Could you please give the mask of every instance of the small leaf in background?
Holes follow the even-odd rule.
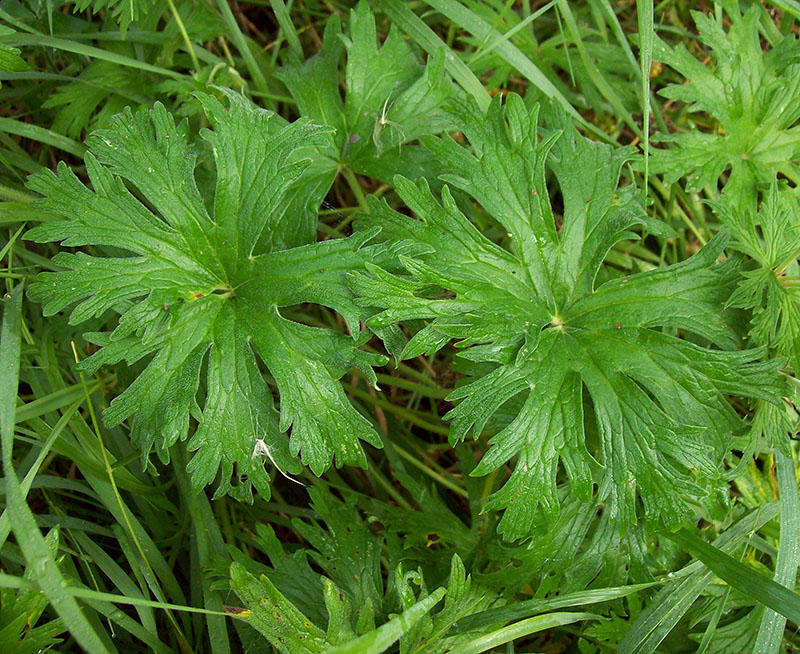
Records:
[[[28,69],[28,64],[20,55],[21,51],[17,48],[0,43],[0,71],[5,72],[20,72]],[[9,36],[14,34],[14,30],[0,24],[0,36]]]
[[[431,169],[436,174],[438,164],[425,149],[414,143],[423,135],[440,133],[452,125],[441,104],[456,91],[445,71],[444,49],[439,49],[424,65],[413,46],[393,25],[383,44],[378,48],[375,20],[367,2],[361,1],[350,13],[349,33],[342,34],[339,16],[334,14],[326,25],[321,51],[304,62],[285,65],[278,73],[297,103],[300,114],[317,124],[329,126],[335,131],[330,144],[317,155],[304,175],[304,184],[317,187],[316,211],[341,168],[391,184],[396,173],[414,174]],[[344,99],[339,88],[339,68],[343,54],[346,60]]]
[[[675,148],[651,150],[650,171],[664,174],[667,185],[688,174],[688,189],[715,187],[722,174],[729,171],[724,191],[743,199],[772,182],[779,171],[794,180],[800,171],[796,164],[800,149],[798,137],[800,110],[800,44],[794,34],[783,37],[779,44],[763,51],[760,39],[761,6],[752,5],[743,15],[736,3],[724,3],[730,26],[725,30],[720,13],[714,16],[697,11],[691,11],[701,41],[709,47],[714,66],[702,63],[681,44],[672,48],[657,37],[654,42],[653,57],[678,71],[688,81],[671,85],[659,91],[662,96],[685,103],[693,113],[703,112],[713,117],[720,126],[712,131],[701,131],[696,128],[663,138]]]

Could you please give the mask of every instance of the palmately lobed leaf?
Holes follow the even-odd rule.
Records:
[[[715,210],[733,236],[733,246],[748,258],[741,272],[738,285],[728,300],[728,305],[750,311],[750,331],[746,338],[751,345],[765,347],[772,356],[786,359],[796,379],[800,367],[800,297],[798,282],[800,275],[800,214],[796,192],[775,181],[759,201],[755,196],[747,203],[736,201],[725,195],[715,205]],[[761,403],[756,407],[746,453],[778,447],[785,453],[789,451],[789,436],[796,428],[797,415],[790,400],[781,406]]]
[[[610,248],[621,239],[637,238],[632,226],[668,235],[669,229],[644,215],[631,187],[618,187],[622,166],[633,153],[582,138],[557,110],[547,110],[551,132],[541,141],[537,135],[538,107],[528,108],[518,96],[509,95],[504,106],[497,97],[484,117],[477,107],[453,107],[454,118],[471,146],[466,148],[449,139],[425,138],[425,145],[448,166],[447,181],[470,195],[507,230],[512,247],[505,249],[489,241],[465,218],[445,187],[439,201],[423,181],[396,180],[397,191],[418,221],[376,204],[361,226],[383,225],[382,239],[421,241],[428,250],[401,260],[406,272],[390,272],[372,264],[365,273],[351,273],[349,282],[365,306],[382,308],[367,324],[424,319],[428,325],[411,338],[404,356],[434,351],[453,337],[467,359],[488,364],[490,371],[469,376],[448,398],[460,401],[449,414],[451,442],[482,434],[489,417],[512,399],[522,404],[514,420],[489,440],[489,450],[472,474],[486,474],[515,459],[512,475],[484,508],[505,510],[498,529],[510,538],[528,536],[540,506],[552,521],[560,507],[556,491],[562,464],[577,497],[587,502],[597,485],[597,498],[622,530],[642,514],[648,519],[676,523],[690,513],[684,499],[703,496],[720,476],[720,464],[732,437],[747,427],[725,398],[729,394],[775,402],[784,388],[776,371],[781,362],[760,362],[762,350],[736,351],[740,339],[723,307],[739,274],[735,262],[716,263],[726,243],[722,236],[685,262],[596,284],[596,276]],[[553,213],[544,176],[548,167],[554,174],[563,197],[563,216]],[[691,333],[699,345],[677,337]],[[432,285],[449,293],[430,294]]]
[[[708,113],[720,124],[712,134],[694,130],[665,138],[677,147],[651,151],[650,172],[663,173],[668,185],[684,175],[689,175],[688,188],[715,187],[721,175],[729,169],[726,191],[745,197],[770,184],[778,171],[793,179],[798,175],[797,161],[800,154],[800,44],[794,34],[786,35],[775,47],[762,50],[760,29],[761,7],[752,5],[743,15],[735,3],[726,3],[725,8],[731,23],[726,32],[720,15],[713,17],[698,11],[691,12],[701,40],[707,46],[714,65],[705,66],[681,45],[672,48],[658,38],[654,42],[654,57],[675,69],[686,79],[686,83],[670,85],[659,92],[663,96],[686,103],[691,111]]]
[[[102,347],[80,366],[91,374],[103,365],[148,360],[143,372],[111,404],[104,414],[106,423],[114,426],[131,417],[131,436],[146,457],[153,449],[166,462],[170,445],[189,436],[192,417],[198,421],[188,447],[196,452],[188,467],[198,488],[220,477],[217,493],[251,499],[252,487],[269,497],[268,459],[283,471],[300,472],[297,455],[318,475],[331,465],[366,465],[359,440],[382,446],[370,423],[349,402],[337,379],[355,365],[375,384],[374,366],[385,359],[359,350],[356,338],[295,322],[282,308],[311,301],[343,313],[356,337],[361,310],[344,284],[346,271],[363,268],[364,260],[384,261],[391,248],[367,245],[370,235],[286,248],[281,232],[292,220],[285,215],[289,198],[298,199],[297,185],[308,165],[308,149],[326,142],[327,130],[302,119],[290,124],[227,90],[227,107],[213,95],[197,94],[212,128],[201,133],[203,141],[190,142],[186,122],[177,124],[162,105],[116,116],[110,129],[96,132],[89,138],[86,165],[90,186],[84,185],[65,164],[32,177],[29,186],[42,195],[37,205],[64,218],[32,228],[27,237],[40,242],[59,240],[70,246],[94,246],[93,253],[60,253],[54,260],[64,270],[44,274],[29,289],[30,298],[42,302],[46,316],[70,307],[72,324],[111,313],[119,316],[114,330],[86,336]],[[195,177],[197,155],[206,144],[215,162],[215,189],[211,199],[201,195]],[[268,369],[281,402],[278,409],[261,367]]]
[[[753,311],[749,338],[755,345],[768,347],[778,355],[788,358],[796,375],[800,367],[800,342],[796,337],[800,328],[800,292],[797,283],[800,273],[800,207],[795,192],[774,182],[756,210],[755,201],[743,206],[726,199],[719,202],[715,208],[734,238],[734,247],[748,257],[751,262],[742,273],[738,287],[728,300],[729,305]]]
[[[296,102],[301,115],[335,130],[333,138],[306,174],[307,183],[320,185],[322,199],[338,173],[343,167],[389,184],[396,173],[409,174],[423,170],[438,170],[438,164],[425,149],[413,143],[423,135],[437,134],[450,127],[449,115],[442,109],[443,102],[457,92],[445,72],[444,48],[439,51],[424,64],[408,39],[393,24],[383,44],[378,45],[375,18],[367,2],[361,1],[351,10],[348,32],[343,34],[338,14],[333,14],[326,23],[321,51],[301,63],[291,63],[281,68],[277,75],[286,85]],[[344,68],[345,92],[343,98],[339,88],[339,68],[343,56],[346,61]]]

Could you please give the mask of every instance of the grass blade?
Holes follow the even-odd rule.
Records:
[[[405,611],[377,629],[349,642],[329,650],[326,654],[379,654],[383,652],[414,626],[418,620],[425,616],[445,595],[445,589],[439,588],[424,599],[418,602]]]
[[[659,582],[652,582],[620,587],[595,589],[573,593],[548,599],[534,599],[517,602],[511,605],[488,609],[478,613],[467,616],[456,623],[456,628],[463,632],[478,628],[488,624],[495,624],[512,620],[516,620],[547,611],[609,601],[627,596],[653,586]]]
[[[640,73],[640,69],[627,38],[611,5],[609,0],[590,0],[590,4],[594,5],[603,17],[613,33],[624,53],[626,58],[630,63],[633,71],[638,77]]]
[[[483,111],[488,108],[491,98],[481,82],[463,61],[456,56],[450,48],[415,14],[403,3],[398,0],[381,0],[381,7],[384,13],[419,46],[431,56],[441,47],[445,48],[446,69],[458,84],[469,94],[474,98]]]
[[[768,4],[772,5],[800,19],[800,3],[796,0],[768,0]]]
[[[46,35],[33,35],[16,33],[5,37],[0,37],[0,43],[17,46],[31,46],[48,47],[88,57],[94,59],[107,61],[119,65],[178,79],[183,79],[185,75],[172,70],[157,66],[106,50],[70,40],[51,37]]]
[[[562,612],[538,616],[515,623],[474,640],[468,646],[461,650],[461,654],[478,654],[520,638],[540,631],[570,624],[583,620],[600,619],[597,615],[589,613],[569,612]]]
[[[229,560],[229,556],[210,503],[205,494],[196,492],[192,487],[189,476],[185,471],[187,458],[182,448],[176,448],[175,457],[178,486],[185,499],[194,531],[194,545],[200,570],[206,570],[213,558]],[[221,592],[212,589],[210,580],[207,575],[200,573],[198,581],[200,585],[205,608],[220,612],[206,614],[207,631],[212,654],[229,654],[230,648],[226,624],[227,620],[223,611],[223,596]]]
[[[646,206],[648,180],[649,174],[649,133],[650,111],[650,73],[654,40],[653,13],[653,0],[637,0],[637,11],[639,38],[641,75],[640,79],[641,83],[642,111],[642,137],[644,156],[644,181],[642,190],[644,197],[644,206]]]
[[[637,136],[641,136],[641,132],[630,114],[625,108],[618,95],[600,72],[587,50],[582,38],[576,21],[569,4],[566,0],[558,0],[558,6],[580,55],[586,71],[592,82],[615,111],[618,118],[625,122]]]
[[[498,41],[495,47],[498,55],[515,68],[535,86],[546,95],[555,99],[562,105],[569,115],[585,127],[590,127],[587,123],[535,64],[510,41]],[[484,41],[495,40],[500,35],[490,24],[455,0],[425,0],[427,4],[454,22],[458,26],[474,35],[478,39]]]
[[[42,127],[21,121],[15,120],[10,118],[0,117],[0,131],[19,136],[40,142],[62,150],[78,157],[82,158],[86,148],[81,144],[67,137]]]
[[[0,388],[6,389],[0,400],[0,433],[2,437],[3,465],[6,483],[7,507],[11,523],[17,542],[36,581],[77,642],[87,651],[100,654],[108,654],[117,651],[101,638],[91,625],[75,599],[68,591],[69,584],[50,555],[47,545],[23,496],[13,464],[12,455],[14,435],[14,417],[16,405],[16,391],[18,387],[21,350],[21,304],[23,285],[19,283],[5,302],[2,329],[0,337]]]
[[[779,452],[775,454],[781,506],[780,545],[778,553],[774,581],[793,590],[796,581],[798,565],[800,561],[800,502],[793,460]],[[786,618],[780,613],[768,608],[763,615],[756,643],[753,650],[754,654],[773,654],[778,651],[782,641],[786,622]]]
[[[800,595],[771,580],[765,578],[753,569],[739,562],[731,556],[723,552],[685,528],[681,528],[677,532],[666,534],[668,538],[698,559],[721,579],[733,587],[796,623],[800,625]]]
[[[287,41],[291,55],[295,57],[300,62],[303,58],[303,51],[296,31],[293,24],[288,10],[283,0],[270,0],[270,6],[274,13],[280,29]]]
[[[54,427],[41,447],[36,459],[28,471],[21,483],[21,492],[25,498],[31,487],[40,467],[51,450],[56,440],[67,425],[71,417],[79,408],[83,401],[80,401],[67,408],[62,417]],[[5,509],[0,517],[0,549],[5,542],[11,530],[8,511]]]
[[[269,95],[269,88],[265,77],[254,57],[245,37],[238,24],[227,1],[228,0],[216,0],[216,4],[231,39],[236,46],[254,83],[256,90],[263,94]]]
[[[73,597],[110,603],[178,611],[193,613],[214,615],[226,617],[226,613],[219,611],[146,599],[141,597],[135,597],[127,595],[119,595],[75,586],[66,588],[64,594]],[[29,581],[21,577],[0,573],[0,588],[20,588],[33,589]]]
[[[699,561],[693,561],[679,571],[674,576],[649,602],[619,643],[617,651],[621,654],[651,654],[657,651],[662,641],[678,623],[713,579],[713,574]],[[746,537],[779,515],[779,502],[771,502],[750,513],[729,528],[714,541],[714,546],[725,552],[733,551]]]

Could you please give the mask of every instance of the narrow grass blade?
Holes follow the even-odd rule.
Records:
[[[83,145],[67,137],[42,127],[25,122],[16,120],[10,118],[0,117],[0,131],[37,141],[65,151],[78,157],[82,157],[86,149]]]
[[[649,170],[649,133],[650,111],[650,73],[654,40],[653,13],[653,0],[637,0],[637,11],[639,38],[641,75],[642,121],[642,137],[644,156],[644,181],[642,190],[643,194],[644,206],[646,205]]]
[[[604,18],[624,52],[626,57],[630,63],[633,70],[637,77],[640,75],[640,69],[627,38],[611,5],[609,0],[590,0],[590,4],[594,6]]]
[[[13,464],[12,454],[14,435],[14,416],[16,405],[16,391],[18,387],[21,350],[21,304],[23,285],[19,283],[5,302],[2,329],[0,336],[0,388],[4,389],[0,402],[0,434],[2,438],[3,467],[6,481],[7,506],[12,528],[34,578],[77,642],[87,651],[99,654],[106,654],[117,651],[100,637],[89,622],[74,597],[68,592],[69,584],[54,560],[50,556],[47,545],[23,496]]]
[[[65,387],[18,407],[15,414],[15,422],[20,423],[70,406],[79,400],[84,399],[84,391],[82,385],[74,385]],[[94,381],[88,386],[90,394],[98,389],[100,385],[98,381]]]
[[[282,33],[288,44],[291,55],[299,61],[303,60],[303,50],[284,0],[270,0],[270,6],[274,13]]]
[[[548,629],[575,623],[582,620],[599,619],[601,617],[591,613],[567,612],[542,615],[526,619],[490,633],[475,640],[461,650],[460,654],[478,654],[525,636]]]
[[[103,60],[123,66],[154,73],[167,77],[181,79],[186,76],[178,72],[157,66],[106,50],[70,40],[51,37],[44,35],[33,35],[17,33],[6,37],[0,37],[0,43],[18,46],[30,46],[49,47],[99,60]]]
[[[595,589],[573,593],[549,599],[533,599],[514,603],[510,605],[486,610],[463,618],[456,623],[456,628],[463,632],[478,628],[488,624],[495,624],[524,618],[547,611],[609,601],[627,596],[658,584],[658,582],[653,582],[613,588]]]
[[[800,3],[796,0],[767,0],[767,4],[772,5],[800,19]]]
[[[224,612],[146,599],[138,597],[125,596],[73,586],[65,586],[65,594],[71,597],[134,606],[141,606],[160,609],[205,614],[228,616]],[[21,577],[0,573],[0,588],[16,588],[37,589],[28,580]],[[104,649],[96,651],[108,651]]]
[[[586,127],[587,123],[535,64],[510,41],[501,41],[496,44],[495,48],[499,56],[515,68],[535,86],[547,96],[556,99],[573,118]],[[496,39],[500,34],[488,23],[482,18],[455,0],[425,0],[427,4],[447,17],[460,27],[474,35],[477,39],[487,41]]]
[[[408,631],[444,597],[445,589],[439,588],[430,595],[412,606],[400,615],[393,618],[388,622],[375,630],[347,643],[328,650],[325,654],[381,654]]]
[[[27,497],[29,491],[37,474],[38,470],[51,450],[56,440],[67,425],[72,416],[79,408],[83,401],[78,401],[69,407],[58,422],[54,427],[41,447],[36,459],[25,476],[20,486],[23,497]],[[9,515],[5,509],[0,517],[0,549],[5,542],[11,530]]]
[[[557,0],[552,0],[538,9],[533,13],[523,19],[505,33],[498,33],[493,41],[485,45],[483,44],[471,55],[468,63],[471,65],[478,60],[494,51],[499,43],[508,41],[516,34],[524,29],[531,23],[551,9],[556,4]]]
[[[17,223],[26,222],[36,222],[52,220],[52,216],[44,212],[35,210],[30,207],[29,202],[31,198],[26,201],[18,201],[0,202],[0,226],[5,226]],[[0,196],[4,196],[6,189],[4,187],[0,186]],[[24,193],[19,195],[24,197]]]
[[[110,622],[112,622],[146,644],[151,649],[147,650],[155,654],[176,654],[175,650],[169,647],[159,640],[155,633],[147,630],[138,622],[112,604],[86,599],[85,603],[100,615],[104,616]]]
[[[617,651],[621,654],[652,654],[657,651],[661,643],[694,603],[715,576],[699,561],[693,561],[677,572],[654,597],[650,599],[647,605],[619,642]],[[780,511],[779,502],[772,502],[751,512],[729,528],[714,541],[714,546],[724,552],[731,551],[756,530],[777,517]]]
[[[774,582],[793,590],[796,581],[798,565],[800,564],[800,502],[793,460],[779,452],[775,454],[781,506],[780,547],[778,552]],[[786,619],[781,613],[768,608],[764,613],[754,649],[754,654],[773,654],[779,651],[783,638]]]
[[[380,5],[384,13],[420,47],[431,56],[441,47],[445,48],[446,69],[458,84],[469,94],[474,98],[484,112],[490,104],[491,99],[484,86],[464,62],[454,54],[452,50],[415,14],[403,3],[398,0],[381,0]]]
[[[186,468],[188,458],[183,447],[177,447],[174,456],[178,485],[186,503],[194,531],[193,543],[197,550],[196,555],[200,570],[199,579],[191,580],[199,585],[205,607],[214,611],[218,611],[220,615],[210,613],[206,615],[208,637],[213,654],[229,654],[230,646],[223,609],[223,597],[219,591],[212,590],[211,581],[202,571],[206,569],[214,558],[225,560],[231,560],[210,503],[205,494],[196,492],[192,487]]]
[[[716,548],[685,528],[681,528],[677,532],[666,534],[668,538],[698,559],[720,578],[728,584],[796,623],[800,625],[800,595],[773,581],[765,578],[753,569],[739,562],[731,556]]]
[[[85,533],[76,531],[71,536],[81,549],[90,557],[92,561],[125,597],[132,597],[146,599],[134,580],[123,569],[104,549],[99,546]],[[153,608],[138,606],[136,608],[142,627],[156,635],[157,630]]]
[[[216,0],[215,4],[220,12],[224,23],[231,39],[236,46],[254,83],[256,90],[263,94],[269,95],[269,88],[266,79],[251,50],[249,45],[234,16],[227,0]]]
[[[569,4],[566,0],[558,0],[558,6],[565,21],[571,36],[578,50],[587,73],[593,84],[615,111],[618,118],[627,124],[637,136],[641,136],[641,131],[630,114],[625,108],[620,98],[599,70],[589,54],[584,44],[576,21]]]

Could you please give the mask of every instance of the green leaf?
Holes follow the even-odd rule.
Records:
[[[286,85],[297,103],[301,115],[335,130],[334,138],[317,156],[305,176],[307,183],[318,185],[317,207],[343,166],[356,173],[376,178],[390,184],[394,174],[430,169],[435,163],[425,150],[416,145],[407,145],[425,134],[437,134],[450,126],[447,114],[440,108],[445,99],[454,93],[454,88],[445,72],[445,53],[442,47],[429,57],[427,65],[422,64],[416,51],[393,24],[381,48],[377,46],[375,19],[367,3],[362,1],[350,13],[349,35],[342,35],[339,16],[335,14],[326,23],[321,52],[303,62],[285,66],[276,74]],[[344,100],[339,88],[339,64],[346,53]]]
[[[449,652],[459,652],[475,639],[475,632],[460,633],[452,634],[452,627],[462,618],[485,610],[497,597],[491,592],[472,581],[471,576],[467,574],[463,562],[456,554],[451,560],[450,573],[444,607],[432,616],[427,631],[418,638],[408,641],[405,648],[401,647],[401,652],[433,654],[445,654]]]
[[[80,138],[82,131],[90,127],[105,127],[114,115],[122,110],[128,103],[149,104],[145,85],[147,80],[141,73],[109,61],[100,60],[92,62],[69,82],[58,87],[41,106],[45,108],[52,108],[56,110],[52,129],[56,132],[74,139]]]
[[[522,402],[516,417],[489,441],[490,448],[472,475],[484,475],[516,459],[511,479],[489,499],[485,509],[505,509],[498,529],[510,539],[530,535],[539,506],[552,521],[558,511],[557,470],[562,463],[576,495],[587,502],[597,482],[598,496],[620,528],[638,520],[637,497],[642,499],[645,518],[675,523],[690,514],[683,497],[701,497],[720,481],[721,464],[731,437],[747,427],[725,398],[730,394],[778,403],[783,386],[776,372],[779,362],[758,362],[763,351],[730,351],[740,340],[722,307],[738,275],[735,263],[715,264],[726,242],[719,237],[695,257],[679,264],[619,278],[596,285],[597,274],[609,249],[621,239],[637,238],[631,227],[669,232],[643,214],[631,187],[618,188],[621,168],[632,152],[583,139],[558,110],[548,120],[558,128],[540,142],[537,137],[538,108],[528,109],[517,95],[509,95],[504,106],[497,97],[484,117],[475,105],[451,108],[472,150],[447,139],[424,138],[425,145],[447,166],[446,181],[472,196],[509,233],[507,249],[492,243],[468,222],[445,187],[439,203],[423,181],[396,180],[398,194],[418,218],[418,222],[376,203],[360,226],[382,225],[381,239],[421,242],[429,251],[400,259],[406,275],[368,264],[369,274],[352,273],[349,281],[365,306],[384,308],[367,322],[374,327],[417,318],[429,321],[406,348],[415,354],[444,344],[434,333],[457,339],[464,358],[485,364],[448,398],[461,401],[449,414],[451,443],[482,433],[490,416],[511,400]],[[545,182],[546,164],[555,175],[563,197],[564,217],[554,217]],[[595,423],[599,438],[590,453],[584,431],[587,420]],[[681,330],[723,350],[679,339],[672,331]]]
[[[20,72],[28,69],[27,63],[20,55],[20,49],[4,44],[0,44],[0,71],[7,72]],[[12,29],[0,24],[0,36],[9,36],[15,33]]]
[[[786,35],[776,47],[763,51],[760,39],[761,6],[751,6],[743,16],[736,3],[724,3],[731,24],[727,32],[723,28],[721,12],[715,18],[696,11],[691,12],[702,43],[709,47],[714,64],[706,67],[681,45],[672,48],[659,39],[655,39],[653,56],[678,71],[689,82],[672,85],[659,92],[662,96],[688,104],[691,111],[708,113],[720,124],[710,133],[694,130],[663,139],[677,146],[672,149],[651,151],[650,171],[664,174],[667,185],[688,174],[688,188],[715,187],[722,173],[729,169],[726,191],[742,198],[773,181],[777,172],[782,172],[795,180],[799,171],[796,161],[800,151],[800,90],[800,45],[794,34]]]
[[[280,308],[312,301],[342,311],[356,334],[359,312],[345,285],[345,274],[387,248],[365,246],[370,235],[285,249],[285,242],[295,240],[286,204],[308,164],[304,155],[325,136],[325,130],[302,119],[290,125],[228,90],[228,108],[211,95],[197,95],[214,130],[203,130],[201,142],[189,143],[186,122],[177,125],[162,105],[115,117],[109,130],[97,131],[88,139],[87,170],[93,189],[83,185],[65,164],[30,178],[30,187],[45,196],[34,204],[67,219],[38,225],[27,237],[40,242],[60,240],[67,246],[96,246],[95,253],[60,253],[54,260],[64,270],[44,274],[30,289],[30,297],[42,302],[46,316],[71,306],[70,322],[77,324],[110,312],[120,315],[114,331],[86,335],[102,348],[80,365],[90,375],[104,365],[150,359],[138,378],[113,401],[103,416],[111,427],[132,416],[131,436],[145,457],[153,450],[166,462],[170,445],[188,436],[192,416],[199,422],[188,447],[197,452],[187,466],[196,488],[220,479],[216,493],[251,500],[253,487],[268,498],[270,477],[265,462],[297,474],[297,455],[319,476],[329,465],[367,465],[358,440],[382,445],[371,424],[352,407],[337,380],[353,366],[361,368],[374,383],[371,367],[385,359],[361,352],[351,337],[296,322]],[[210,150],[217,168],[212,202],[200,193],[195,177],[197,156],[205,144]],[[259,367],[262,361],[270,371],[280,398],[280,412]],[[280,237],[286,228],[291,238]]]
[[[382,538],[371,531],[367,524],[363,522],[355,505],[355,496],[351,495],[346,502],[340,502],[328,491],[313,487],[309,492],[313,507],[326,526],[324,527],[317,521],[308,522],[296,519],[292,523],[298,534],[315,549],[308,553],[312,561],[323,570],[341,592],[345,593],[353,610],[355,621],[364,614],[383,616],[383,586],[380,561]]]
[[[777,355],[788,358],[796,372],[800,369],[800,310],[800,265],[797,260],[800,255],[800,209],[795,194],[789,189],[781,188],[774,182],[766,193],[756,212],[753,202],[736,206],[727,199],[716,204],[717,212],[733,236],[733,246],[753,261],[743,272],[738,286],[728,301],[728,305],[753,311],[749,337],[754,345],[766,346]]]
[[[258,579],[246,571],[242,565],[235,563],[231,566],[231,587],[248,608],[242,609],[226,608],[229,614],[248,623],[256,629],[282,654],[321,654],[329,651],[326,635],[281,594],[265,575],[261,575]]]
[[[247,608],[243,609],[227,608],[228,614],[252,624],[281,654],[379,654],[414,628],[445,596],[446,590],[441,588],[406,607],[402,614],[393,616],[378,628],[372,626],[357,638],[349,624],[356,596],[343,592],[330,580],[325,581],[325,600],[329,615],[328,636],[282,594],[264,574],[257,579],[238,563],[231,565],[231,586]],[[317,526],[313,531],[305,530],[301,533],[310,535],[327,570],[331,570],[350,587],[361,582],[363,578],[352,572],[360,566],[358,559],[361,554],[357,549],[331,550],[334,539],[347,548],[352,539],[372,535],[368,529],[348,525],[346,521],[338,525],[337,520],[352,517],[352,506],[326,507],[321,503],[331,498],[322,491],[314,493],[317,507],[324,510],[324,517],[330,526],[342,531],[338,536],[332,531],[330,536]],[[372,591],[368,591],[368,604],[358,608],[362,616],[373,613],[363,610],[369,608],[376,597]],[[346,568],[339,571],[335,566],[343,564]],[[355,564],[355,569],[347,568],[349,562]],[[451,587],[456,590],[457,583],[451,580]],[[444,648],[430,651],[445,652]],[[460,569],[463,584],[463,565]],[[463,596],[462,587],[458,597]]]
[[[401,614],[394,617],[380,627],[354,640],[327,650],[325,654],[379,654],[385,651],[405,633],[407,632],[435,606],[442,598],[446,592],[444,588],[439,588],[428,596],[416,603]]]
[[[115,21],[119,24],[123,38],[130,24],[146,16],[146,12],[152,11],[153,5],[153,0],[71,0],[70,4],[73,4],[75,11],[81,12],[91,8],[91,11],[95,14],[102,11],[106,11],[113,16]]]

